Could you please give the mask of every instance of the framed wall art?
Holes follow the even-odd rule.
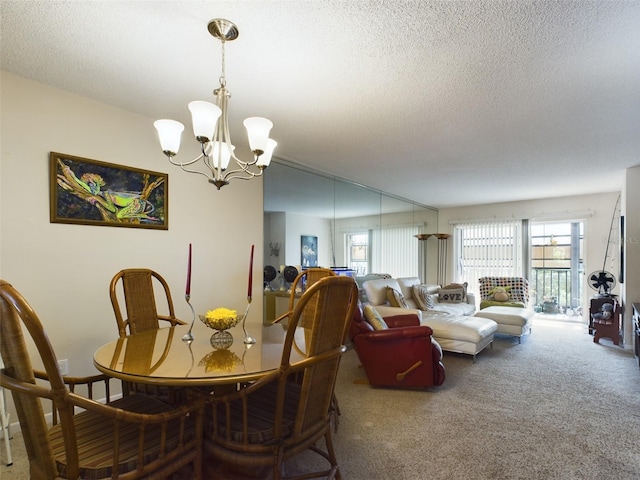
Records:
[[[58,153],[50,152],[50,223],[58,223],[161,229],[168,230],[168,174],[161,173]]]
[[[301,238],[301,265],[303,268],[308,267],[318,267],[318,249],[317,251],[318,243],[317,236],[310,236],[302,235]]]

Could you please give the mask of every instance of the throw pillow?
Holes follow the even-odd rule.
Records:
[[[448,288],[446,289],[441,289],[439,293],[439,302],[444,303],[462,303],[465,298],[464,288]]]
[[[374,330],[383,330],[388,329],[388,325],[386,323],[384,319],[376,309],[370,305],[365,305],[363,312],[366,321],[372,326]]]
[[[463,297],[461,301],[466,301],[467,299],[467,292],[468,284],[469,283],[466,282],[462,283],[452,283],[445,286],[440,289],[442,290],[446,290],[451,289],[455,290],[462,289],[463,291]],[[440,292],[443,293],[445,292]]]
[[[405,301],[402,293],[395,289],[391,287],[387,287],[387,299],[390,305],[394,307],[409,308]]]
[[[435,302],[435,295],[429,293],[429,288],[425,285],[414,285],[412,288],[413,297],[419,309],[424,311],[429,310],[434,308]]]

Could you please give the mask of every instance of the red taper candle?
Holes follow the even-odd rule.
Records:
[[[248,299],[251,299],[252,295],[252,284],[253,264],[254,250],[254,246],[252,243],[251,250],[250,260],[249,271],[248,290],[247,295]]]
[[[185,295],[190,297],[191,283],[192,260],[192,245],[191,243],[189,244],[188,261],[187,279],[186,282],[186,290]]]

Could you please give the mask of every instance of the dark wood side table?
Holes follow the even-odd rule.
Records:
[[[639,362],[639,369],[640,367],[640,303],[633,303],[633,321],[632,325],[634,341],[634,350]]]

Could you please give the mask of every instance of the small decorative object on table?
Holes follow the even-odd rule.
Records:
[[[211,336],[210,341],[211,345],[215,348],[228,348],[233,342],[233,335],[227,330],[235,326],[242,320],[243,316],[238,316],[237,311],[221,307],[209,311],[204,315],[200,315],[201,321],[207,326],[217,331]]]

